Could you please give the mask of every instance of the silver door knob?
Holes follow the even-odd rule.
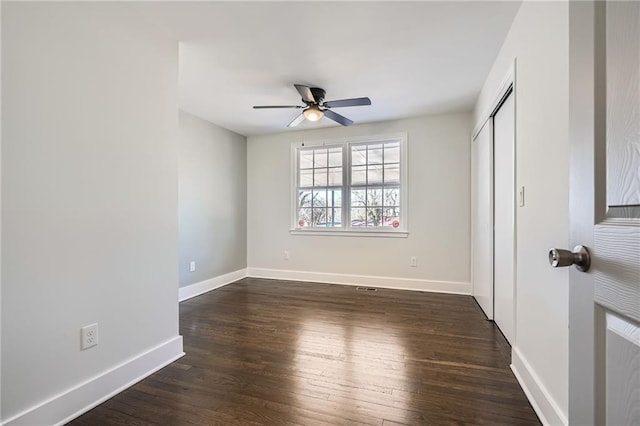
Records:
[[[578,270],[585,272],[589,270],[591,261],[588,249],[584,246],[578,245],[572,251],[554,248],[550,249],[548,256],[550,265],[553,267],[562,267],[575,265]]]

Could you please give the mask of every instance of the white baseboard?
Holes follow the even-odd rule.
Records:
[[[177,336],[165,342],[120,364],[101,374],[61,393],[54,397],[3,422],[2,426],[53,425],[62,425],[77,417],[176,360],[184,355],[183,348],[182,336]]]
[[[179,288],[179,300],[180,302],[202,294],[244,278],[247,276],[247,269],[243,269],[211,278],[203,281]]]
[[[441,281],[403,278],[329,273],[270,269],[248,267],[246,275],[249,277],[311,282],[316,282],[360,286],[365,286],[394,289],[420,291],[448,293],[470,295],[471,293],[471,284],[464,282]]]
[[[544,426],[568,425],[568,420],[566,415],[560,408],[541,381],[531,366],[521,353],[518,348],[514,347],[512,351],[512,361],[511,368],[515,376],[531,404]]]

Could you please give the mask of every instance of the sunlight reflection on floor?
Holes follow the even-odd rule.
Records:
[[[299,406],[315,403],[312,398],[319,398],[328,401],[327,407],[333,411],[357,413],[363,416],[352,420],[357,421],[366,421],[372,418],[390,417],[397,421],[402,421],[403,413],[408,404],[405,398],[394,395],[393,390],[408,383],[404,358],[406,352],[402,339],[397,336],[382,323],[371,322],[369,327],[363,327],[361,320],[356,327],[347,320],[343,323],[319,318],[309,318],[302,323],[297,339],[294,358],[295,368],[299,374],[295,378],[295,393]]]

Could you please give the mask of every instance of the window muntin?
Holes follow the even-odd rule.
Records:
[[[317,145],[309,144],[295,149],[295,179],[296,187],[295,198],[294,229],[319,231],[390,232],[406,232],[405,192],[406,185],[404,141],[404,137],[391,137]]]

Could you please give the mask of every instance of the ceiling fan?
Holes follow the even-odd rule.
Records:
[[[297,84],[293,84],[302,97],[302,100],[307,106],[293,105],[267,106],[253,106],[254,109],[289,108],[303,109],[302,113],[289,123],[287,127],[295,127],[301,123],[305,118],[310,121],[314,122],[319,120],[324,116],[344,126],[349,126],[355,122],[331,110],[331,108],[371,105],[371,100],[367,97],[327,101],[324,100],[326,93],[324,89]]]

